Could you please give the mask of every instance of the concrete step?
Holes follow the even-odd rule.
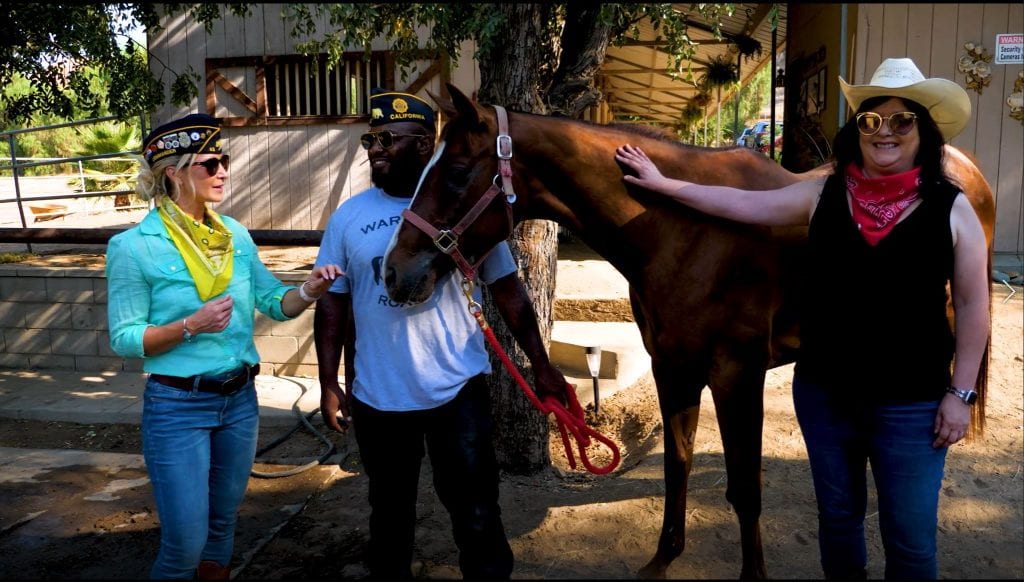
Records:
[[[597,381],[599,398],[603,399],[634,385],[650,372],[650,358],[645,349],[638,329],[634,322],[628,298],[628,283],[621,274],[599,256],[580,242],[560,243],[557,269],[550,356],[552,362],[577,388],[577,397],[584,408],[594,402],[594,383],[586,361],[586,347],[601,347],[601,363]]]
[[[596,321],[609,322],[634,321],[629,303],[628,284],[624,277],[608,263],[578,243],[581,248],[570,251],[560,250],[560,257],[557,263],[555,298],[553,308],[554,319],[564,321]],[[560,258],[571,255],[572,259]]]

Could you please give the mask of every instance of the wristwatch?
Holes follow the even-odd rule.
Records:
[[[951,386],[947,388],[947,392],[955,395],[959,398],[967,405],[972,405],[977,401],[978,393],[971,389],[964,390]]]

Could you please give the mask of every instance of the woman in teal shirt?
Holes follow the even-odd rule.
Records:
[[[223,200],[230,156],[223,153],[218,119],[194,113],[156,128],[146,139],[136,192],[156,205],[138,225],[111,238],[107,249],[108,311],[111,346],[123,358],[143,358],[143,369],[150,374],[145,388],[142,424],[143,451],[161,522],[161,546],[150,573],[151,578],[228,579],[237,514],[253,464],[258,434],[258,406],[254,383],[260,359],[253,338],[255,309],[279,322],[295,317],[317,299],[342,272],[335,264],[316,268],[299,288],[283,284],[262,263],[250,234],[238,221],[216,213],[208,205]]]

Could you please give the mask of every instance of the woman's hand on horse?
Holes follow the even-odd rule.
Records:
[[[616,149],[615,160],[634,171],[636,175],[625,173],[623,180],[628,183],[643,187],[653,191],[665,194],[673,194],[683,187],[690,184],[689,182],[671,179],[664,176],[640,147],[626,144]]]

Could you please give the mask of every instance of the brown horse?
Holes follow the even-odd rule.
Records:
[[[448,118],[435,155],[409,208],[430,227],[454,230],[438,243],[407,218],[399,227],[386,258],[386,286],[393,301],[417,303],[431,296],[435,281],[451,272],[456,263],[438,247],[460,252],[463,266],[473,264],[510,233],[514,223],[526,219],[550,219],[570,229],[623,274],[629,283],[632,308],[652,363],[665,434],[664,474],[666,495],[662,530],[655,555],[638,573],[644,577],[665,577],[668,565],[683,552],[687,485],[703,387],[710,385],[722,438],[728,480],[726,498],[733,505],[740,523],[743,577],[766,577],[760,534],[763,391],[766,369],[794,361],[797,343],[794,305],[805,229],[773,229],[740,224],[702,214],[662,196],[626,185],[614,157],[615,148],[627,142],[641,146],[668,177],[752,189],[777,188],[818,172],[796,175],[747,148],[710,149],[687,146],[647,132],[524,113],[508,113],[508,138],[499,138],[499,109],[479,106],[449,84],[450,101],[433,97]],[[990,190],[971,187],[989,238],[994,214]],[[486,190],[488,197],[509,178],[517,200],[500,195],[474,209]],[[496,148],[511,155],[511,176],[501,177]],[[970,177],[981,178],[975,167]]]

